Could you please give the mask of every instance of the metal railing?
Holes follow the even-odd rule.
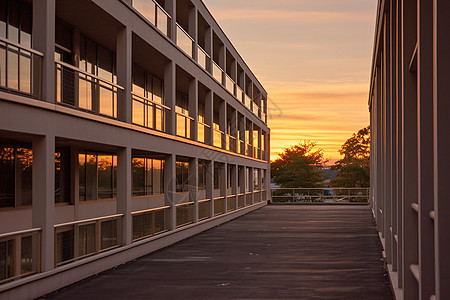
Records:
[[[40,260],[41,228],[32,228],[34,229],[13,232],[4,234],[0,234],[0,263],[1,267],[0,272],[0,284],[22,278],[35,273],[40,272]]]
[[[369,199],[369,188],[271,188],[271,202],[276,203],[368,203]]]
[[[225,197],[216,197],[218,198],[214,198],[214,216],[215,216],[226,213],[225,212]]]
[[[224,136],[224,132],[218,129],[214,128],[213,131],[213,146],[220,148],[222,148],[223,143],[222,142],[222,137]]]
[[[190,139],[191,137],[191,124],[193,123],[194,119],[188,115],[184,113],[176,111],[176,135]]]
[[[198,201],[198,216],[199,220],[204,220],[210,218],[211,214],[211,203],[212,203],[210,199],[204,199],[206,200],[202,200]]]
[[[138,125],[148,128],[160,131],[165,132],[165,127],[166,111],[170,111],[171,108],[147,98],[139,95],[132,91],[132,123]]]
[[[94,113],[114,118],[117,118],[117,96],[118,90],[125,90],[122,86],[116,84],[98,76],[85,71],[69,64],[59,61],[55,61],[56,69],[56,102]]]
[[[253,199],[253,193],[251,192],[246,192],[245,197],[245,205],[248,206],[253,204],[252,197]]]
[[[239,194],[237,195],[238,199],[238,208],[241,208],[245,207],[245,194],[241,193],[243,194]]]
[[[197,123],[198,129],[198,142],[204,143],[204,144],[208,143],[209,138],[208,138],[210,130],[210,126],[202,122],[198,121]]]
[[[227,197],[227,212],[233,211],[237,209],[236,200],[236,195],[230,195],[228,196]]]
[[[0,88],[6,90],[23,94],[40,99],[41,97],[42,73],[42,62],[43,54],[40,52],[33,49],[14,42],[0,36]]]
[[[171,18],[169,14],[154,0],[133,0],[131,5],[151,23],[157,27],[161,32],[168,36],[170,20]]]
[[[213,66],[212,70],[213,72],[213,76],[221,85],[222,83],[222,78],[223,70],[217,63],[213,61]]]
[[[193,58],[195,56],[193,55],[194,47],[195,43],[191,36],[178,24],[177,25],[176,44],[187,54],[191,57]]]
[[[245,92],[244,95],[244,103],[246,107],[250,110],[251,110],[252,100]]]
[[[132,240],[135,241],[152,236],[165,232],[169,230],[169,220],[170,206],[166,206],[153,209],[138,211],[132,213]]]
[[[55,225],[55,266],[59,266],[71,262],[112,249],[120,246],[122,242],[121,239],[121,231],[123,214],[108,216],[71,222]]]
[[[177,227],[181,227],[190,224],[194,222],[194,202],[187,202],[189,203],[184,203],[176,205],[176,225]]]
[[[210,61],[210,57],[205,50],[204,51],[200,45],[197,45],[198,51],[197,57],[197,61],[202,68],[207,71],[208,70],[208,66]]]
[[[256,104],[257,103],[253,101],[252,104],[252,111],[259,119],[260,115],[260,111],[261,111],[259,106]]]
[[[237,148],[236,144],[237,142],[236,137],[233,136],[229,134],[227,134],[226,137],[226,150],[234,152],[236,152],[236,148]]]
[[[244,103],[245,102],[244,97],[244,92],[240,87],[239,85],[236,85],[236,95],[235,95],[238,100]]]

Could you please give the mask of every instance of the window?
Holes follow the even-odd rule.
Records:
[[[33,154],[31,148],[17,147],[4,145],[0,145],[0,207],[11,207],[28,206],[32,204],[32,170]]]
[[[247,167],[245,169],[246,174],[245,175],[245,182],[246,192],[249,192],[250,190],[250,181],[251,169]]]
[[[227,176],[227,188],[231,188],[233,184],[232,180],[232,176],[233,168],[232,166],[228,165]]]
[[[4,43],[0,41],[0,86],[25,93],[32,94],[32,54],[24,50],[20,50],[16,47],[8,46]],[[2,0],[0,3],[0,37],[5,38],[14,43],[18,43],[26,47],[31,47],[32,19],[32,7],[30,2],[22,0]]]
[[[133,158],[132,161],[133,190],[133,196],[155,195],[164,194],[164,161],[162,160],[146,158]]]
[[[162,107],[153,103],[165,104],[163,102],[163,81],[136,65],[133,65],[133,83],[132,90],[138,96],[133,96],[132,115],[132,121],[134,124],[146,127],[160,131],[164,131],[164,112]]]
[[[258,190],[260,189],[259,178],[259,169],[253,169],[253,190]]]
[[[189,117],[189,113],[188,109],[189,103],[188,96],[182,92],[177,90],[176,97],[176,135],[181,136],[187,138],[191,138],[191,118]]]
[[[69,203],[70,201],[70,149],[58,149],[55,153],[55,203]]]
[[[206,190],[206,169],[206,162],[199,162],[198,165],[198,190]]]
[[[220,183],[221,181],[221,168],[219,164],[215,164],[214,167],[214,189],[220,189],[221,185]]]
[[[190,189],[188,189],[189,167],[189,163],[187,162],[181,162],[177,161],[176,164],[176,192],[186,192]]]
[[[83,153],[84,154],[79,154],[79,196],[81,201],[113,198],[116,194],[117,178],[117,159],[116,155]]]

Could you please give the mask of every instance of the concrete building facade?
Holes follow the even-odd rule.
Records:
[[[450,27],[450,2],[443,0],[379,0],[369,100],[372,133],[371,158],[371,203],[385,251],[385,258],[397,299],[450,299],[450,203],[447,189],[450,177],[450,145],[448,135],[450,120],[446,112],[449,107],[450,57],[450,40],[447,32]]]
[[[269,163],[270,131],[267,125],[267,93],[226,36],[201,0],[0,0],[0,299],[34,298],[176,242],[265,205],[269,196],[270,167]]]

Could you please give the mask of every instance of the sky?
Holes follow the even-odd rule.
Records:
[[[372,57],[377,0],[203,0],[205,4],[239,53],[269,94],[269,126],[271,130],[271,159],[277,159],[277,154],[284,148],[298,143],[302,140],[316,141],[319,148],[324,149],[324,155],[331,163],[340,158],[338,149],[353,133],[369,125],[368,98],[370,72]]]

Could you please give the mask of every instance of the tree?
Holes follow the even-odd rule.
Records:
[[[338,171],[336,177],[330,183],[331,186],[338,187],[370,187],[370,126],[367,127],[362,129],[352,135],[340,148],[339,153],[344,156],[344,158],[336,162],[332,168]]]
[[[271,163],[271,173],[274,179],[274,182],[284,188],[308,188],[321,187],[323,178],[320,170],[325,162],[322,149],[316,149],[317,143],[309,141],[302,141],[297,145],[291,146],[283,150],[283,152],[278,154],[279,158]]]

